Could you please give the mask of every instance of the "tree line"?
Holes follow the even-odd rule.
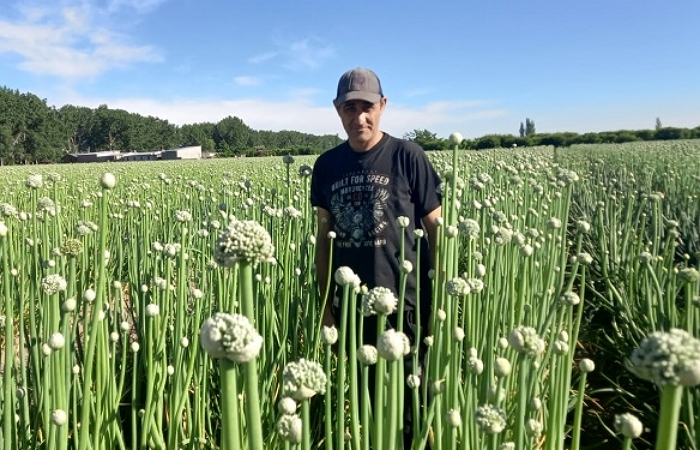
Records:
[[[534,122],[531,122],[532,130],[529,135],[525,132],[518,136],[510,134],[491,134],[471,140],[466,139],[460,144],[460,148],[466,149],[479,150],[497,148],[506,148],[551,145],[557,147],[565,147],[578,144],[623,143],[641,141],[688,139],[700,139],[700,126],[691,129],[672,127],[657,127],[651,130],[627,130],[596,132],[592,132],[580,134],[573,132],[543,133],[534,133]],[[428,130],[416,130],[405,134],[404,138],[417,142],[426,150],[444,150],[452,148],[453,144],[447,139],[440,138]]]
[[[0,87],[0,165],[59,162],[66,153],[105,151],[151,151],[201,145],[203,152],[212,152],[224,157],[317,154],[333,147],[343,141],[338,135],[316,135],[294,131],[277,131],[253,130],[237,117],[229,116],[216,123],[206,122],[177,126],[157,117],[145,116],[102,105],[96,108],[67,105],[57,109],[33,94]],[[501,147],[508,148],[540,145],[567,146],[584,143],[617,143],[638,141],[700,138],[700,126],[692,129],[662,126],[659,118],[653,130],[626,130],[578,134],[570,132],[554,133],[536,133],[534,121],[528,118],[520,127],[518,135],[506,134],[493,134],[462,142],[461,148],[478,150]],[[427,130],[415,130],[402,136],[419,144],[427,151],[452,148],[449,140]]]
[[[157,117],[145,116],[118,109],[111,109],[104,105],[94,108],[66,105],[60,108],[49,106],[46,101],[30,93],[23,93],[0,86],[0,165],[59,162],[65,154],[102,151],[151,151],[201,145],[203,152],[213,152],[223,157],[240,156],[260,156],[290,154],[314,154],[333,147],[343,141],[338,135],[316,135],[294,131],[277,131],[253,130],[237,117],[229,116],[216,123],[207,122],[177,126]]]

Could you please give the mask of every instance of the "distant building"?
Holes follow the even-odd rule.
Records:
[[[145,152],[131,152],[109,151],[78,153],[69,153],[63,156],[61,161],[65,163],[86,163],[116,161],[151,161],[163,159],[164,160],[191,160],[214,157],[215,153],[202,153],[202,146],[190,146],[176,149]]]
[[[119,151],[101,151],[97,152],[71,153],[64,155],[61,162],[76,163],[85,163],[102,162],[115,161],[119,159],[120,153]]]
[[[154,151],[152,152],[136,152],[122,153],[120,156],[119,161],[151,161],[160,159],[162,152],[160,151]]]
[[[190,146],[177,149],[169,150],[164,150],[161,156],[163,160],[195,159],[202,159],[202,146]]]

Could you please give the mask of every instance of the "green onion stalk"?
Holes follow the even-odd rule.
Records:
[[[244,387],[246,395],[246,419],[248,439],[248,448],[254,450],[262,450],[263,446],[262,423],[260,411],[260,405],[258,387],[257,358],[244,363],[243,371],[244,379]],[[249,261],[242,261],[240,264],[240,296],[243,313],[251,322],[255,327],[255,315],[253,289],[253,264]],[[233,372],[229,367],[225,372]]]
[[[692,387],[700,384],[700,340],[683,329],[674,328],[667,332],[661,331],[653,332],[640,342],[639,347],[634,350],[627,362],[627,366],[630,371],[640,378],[652,381],[661,388],[661,401],[655,450],[667,450],[676,449],[677,435],[683,391],[683,387]]]
[[[341,306],[341,314],[338,344],[338,360],[336,390],[336,415],[335,419],[336,423],[336,437],[339,448],[344,447],[345,425],[345,396],[346,374],[348,363],[346,359],[347,347],[347,337],[350,293],[353,288],[352,281],[347,280],[347,282],[339,283],[343,289],[343,296]],[[352,314],[355,315],[355,310]]]
[[[77,446],[78,450],[86,450],[90,444],[89,440],[90,432],[93,436],[92,447],[99,448],[101,432],[101,412],[96,410],[94,423],[90,418],[94,397],[103,396],[102,392],[93,392],[93,378],[95,374],[96,350],[99,332],[102,327],[101,315],[105,296],[106,280],[106,260],[108,225],[108,206],[110,197],[110,191],[116,184],[115,177],[110,173],[106,173],[101,177],[102,193],[100,200],[100,223],[99,228],[100,232],[97,259],[97,278],[95,282],[95,298],[90,308],[91,318],[88,330],[89,339],[85,353],[84,368],[84,377],[82,390],[83,396],[80,417],[79,441]]]
[[[333,396],[332,391],[329,387],[324,394],[324,401],[325,413],[324,417],[325,447],[326,450],[333,450],[336,448],[333,441],[332,406]],[[335,331],[334,335],[326,340],[325,348],[324,370],[329,379],[332,371],[332,356],[333,352],[332,347],[337,341],[337,330],[334,329]],[[329,333],[333,333],[330,330]]]
[[[0,245],[2,252],[2,272],[3,276],[2,280],[5,310],[5,365],[3,375],[3,409],[2,413],[3,423],[3,446],[4,450],[13,450],[19,447],[16,442],[16,437],[14,425],[15,421],[15,414],[14,410],[15,398],[15,392],[13,379],[15,355],[14,354],[14,306],[10,283],[11,237],[8,227],[2,222],[0,222]]]
[[[571,450],[578,450],[580,447],[580,439],[583,407],[585,390],[586,384],[587,374],[593,371],[595,367],[594,363],[589,359],[583,358],[579,364],[580,374],[578,390],[575,407],[573,429],[573,435],[572,439]]]
[[[350,303],[349,308],[351,312],[349,319],[349,335],[348,364],[350,368],[349,379],[350,411],[350,427],[352,448],[359,449],[360,445],[360,423],[359,400],[359,385],[357,365],[358,332],[357,315],[357,295],[354,290],[350,295]],[[343,366],[343,360],[339,363]]]
[[[373,433],[375,448],[380,448],[384,440],[384,417],[385,409],[384,404],[385,392],[386,388],[385,384],[386,370],[386,359],[379,357],[376,362],[375,375],[374,385],[375,383],[374,402],[374,433]],[[377,318],[377,338],[381,336],[386,328],[386,316],[380,313]]]

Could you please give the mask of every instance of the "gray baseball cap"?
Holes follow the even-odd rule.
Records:
[[[334,102],[337,106],[347,101],[359,99],[373,103],[379,102],[383,96],[380,80],[374,72],[368,69],[362,68],[357,68],[348,71],[342,75],[338,83],[337,91],[337,95]]]

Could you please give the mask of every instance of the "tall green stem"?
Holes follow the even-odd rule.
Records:
[[[248,449],[263,450],[262,420],[261,419],[258,386],[257,358],[243,364],[244,384],[246,399],[246,420],[248,440]],[[240,263],[240,302],[243,308],[243,312],[253,325],[257,327],[253,293],[253,268],[252,263],[245,261]]]
[[[676,445],[677,435],[683,387],[679,385],[667,385],[662,388],[661,401],[661,408],[660,412],[655,450],[676,450]]]

